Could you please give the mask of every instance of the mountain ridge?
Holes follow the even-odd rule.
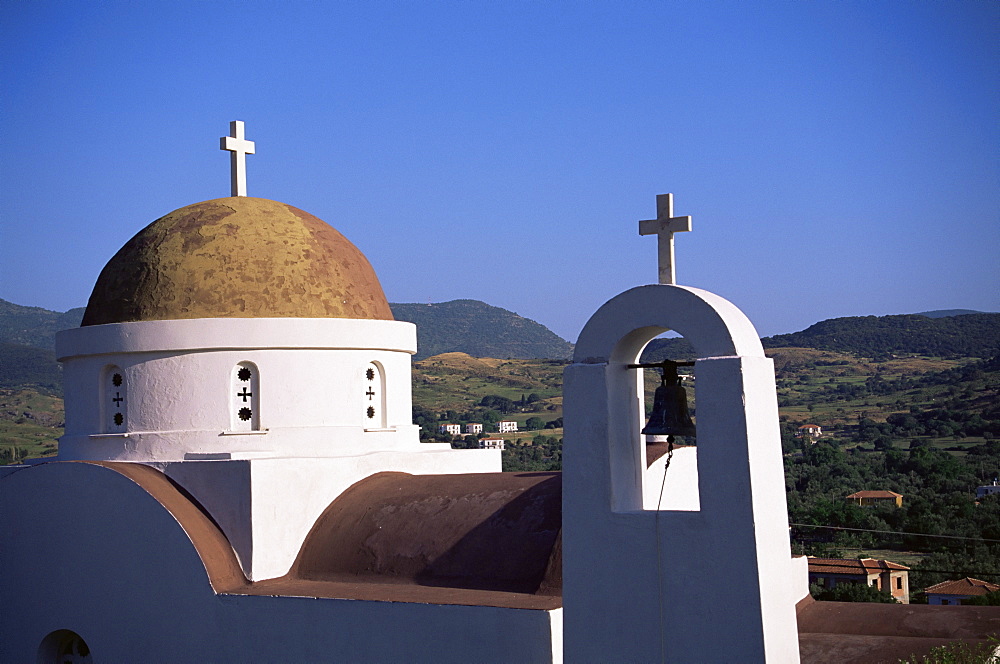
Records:
[[[472,356],[520,359],[569,359],[573,346],[543,325],[508,310],[471,299],[459,299],[446,302],[429,304],[407,303],[389,303],[395,319],[417,324],[418,348],[414,361],[445,352],[465,352]],[[80,306],[61,313],[42,308],[19,305],[0,299],[0,343],[54,350],[54,338],[57,331],[80,326],[85,308]]]
[[[847,352],[871,357],[889,354],[956,355],[986,357],[1000,353],[1000,314],[961,309],[947,309],[900,315],[839,317],[820,321],[801,331],[761,338],[765,348],[800,347]],[[394,318],[417,324],[418,350],[415,361],[446,352],[463,352],[472,356],[518,359],[569,359],[574,346],[541,324],[505,309],[472,299],[458,299],[440,303],[390,303]],[[39,307],[22,306],[0,299],[0,353],[16,352],[11,345],[53,350],[55,333],[59,330],[79,326],[84,310],[81,306],[59,313]],[[650,362],[666,359],[685,360],[694,358],[693,350],[684,339],[653,339],[643,354],[643,361]],[[29,355],[18,349],[20,365]]]

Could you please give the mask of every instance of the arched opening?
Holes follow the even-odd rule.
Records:
[[[237,364],[231,372],[230,385],[230,410],[231,430],[235,432],[260,430],[260,387],[259,370],[253,362],[244,361]]]
[[[709,365],[744,362],[739,358],[755,357],[764,358],[758,335],[741,311],[718,296],[689,287],[656,285],[638,287],[614,297],[593,315],[581,333],[574,352],[574,361],[586,374],[586,367],[602,368],[599,391],[590,392],[601,399],[575,415],[582,430],[596,425],[607,432],[604,436],[585,436],[606,449],[600,452],[607,464],[609,497],[613,511],[657,509],[686,511],[703,509],[705,475],[702,471],[724,457],[730,434],[722,420],[708,416],[709,428],[704,430],[706,415],[738,403],[729,389],[720,389],[720,379],[727,386],[743,375],[737,370],[712,369]],[[691,473],[683,472],[675,453],[665,486],[663,468],[647,467],[644,436],[640,433],[646,424],[643,375],[627,366],[636,363],[644,349],[655,337],[672,330],[689,341],[697,358],[699,422],[698,429],[699,442],[710,450],[690,448]],[[660,501],[659,493],[662,486],[665,492],[676,486],[680,503],[667,494]],[[580,398],[588,399],[581,385]]]
[[[697,441],[695,417],[695,357],[690,348],[677,350],[678,341],[684,343],[683,336],[664,340],[670,343],[657,343],[661,339],[653,339],[644,346],[635,362],[626,366],[638,373],[638,397],[634,402],[638,410],[638,444],[641,450],[640,456],[645,468],[642,477],[643,508],[649,510],[700,511],[699,474],[695,446]]]
[[[128,419],[128,394],[126,376],[125,372],[119,367],[115,365],[111,365],[105,368],[102,379],[103,387],[102,413],[103,429],[105,433],[123,433],[127,431]]]
[[[383,366],[378,362],[373,361],[366,367],[364,375],[363,418],[365,429],[382,429],[386,428],[385,372]]]
[[[91,664],[93,660],[90,650],[83,638],[73,631],[64,629],[52,632],[45,637],[39,646],[37,660],[38,664]]]

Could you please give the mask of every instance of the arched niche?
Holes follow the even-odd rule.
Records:
[[[102,428],[104,433],[125,433],[128,429],[128,387],[125,373],[118,365],[110,365],[104,368],[102,378]]]
[[[384,367],[379,361],[371,361],[364,371],[363,419],[365,429],[371,429],[380,430],[385,428],[387,420],[386,411],[386,380]]]
[[[50,633],[42,641],[38,650],[37,660],[38,664],[91,664],[93,660],[90,650],[83,638],[71,630],[61,629]]]
[[[232,370],[229,383],[230,387],[230,393],[229,397],[231,430],[235,432],[260,430],[260,380],[259,369],[253,362],[243,361],[235,365]]]

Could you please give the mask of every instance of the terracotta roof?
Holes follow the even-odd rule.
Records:
[[[328,507],[308,536],[291,571],[286,576],[252,583],[246,579],[229,541],[204,509],[160,471],[137,463],[117,462],[78,462],[107,468],[131,479],[168,510],[183,528],[201,558],[214,592],[224,594],[313,597],[548,610],[562,607],[561,498],[561,473],[500,473],[412,476],[402,473],[378,473],[352,486]],[[411,547],[398,547],[400,540],[410,543]]]
[[[238,591],[250,585],[243,573],[233,548],[224,534],[208,513],[193,498],[159,470],[138,463],[81,461],[73,462],[103,467],[120,474],[133,481],[164,507],[177,521],[183,529],[200,557],[207,573],[210,584],[217,593]]]
[[[893,498],[902,497],[902,495],[891,491],[881,490],[862,490],[848,496],[846,498]]]
[[[799,425],[799,429],[812,428],[822,428],[818,425],[812,424],[804,424],[800,426]]]
[[[560,596],[562,584],[560,550],[562,485],[560,473],[492,473],[441,475],[411,475],[395,472],[381,472],[355,483],[327,507],[305,540],[288,577],[297,580],[408,585]]]
[[[970,646],[989,643],[988,637],[996,631],[997,611],[996,607],[915,605],[817,601],[808,596],[797,605],[800,661],[804,664],[837,664],[912,661],[923,661],[922,656],[929,654],[931,649],[959,639]]]
[[[887,571],[903,571],[910,569],[907,567],[890,561],[867,558],[848,559],[840,558],[815,558],[808,558],[809,572],[813,574],[841,574],[862,575],[875,574]]]
[[[976,596],[985,595],[991,592],[1000,591],[1000,585],[969,577],[963,579],[946,581],[924,589],[927,594],[941,594],[971,596]]]

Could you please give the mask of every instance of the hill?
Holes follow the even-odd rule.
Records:
[[[764,349],[789,348],[807,348],[853,354],[859,357],[886,357],[898,354],[943,357],[989,357],[1000,353],[1000,314],[955,309],[926,312],[920,314],[834,318],[819,322],[802,331],[762,338]],[[643,351],[642,362],[658,362],[664,359],[683,360],[694,359],[694,350],[683,338],[662,338],[653,340]]]
[[[540,358],[566,359],[572,354],[572,344],[562,339],[541,324],[504,309],[474,300],[455,300],[449,302],[430,304],[390,304],[395,319],[415,323],[418,327],[418,349],[417,360],[445,352],[464,352],[476,357],[490,357],[523,359]],[[0,343],[16,344],[53,350],[55,332],[79,326],[85,308],[77,308],[61,313],[40,308],[17,305],[0,299]]]
[[[867,357],[880,357],[895,354],[913,354],[946,357],[950,356],[987,357],[1000,353],[1000,314],[980,313],[938,318],[931,318],[924,315],[902,315],[835,318],[819,322],[800,332],[773,336],[762,339],[765,348],[802,347],[851,353]]]
[[[0,299],[0,342],[30,346],[54,350],[54,336],[57,331],[79,326],[83,316],[84,308],[75,308],[63,313],[48,310],[38,307],[22,306]]]
[[[56,361],[54,351],[44,348],[0,342],[0,388],[14,388],[26,386],[34,386],[57,394],[61,393],[61,369]]]
[[[418,330],[418,351],[416,360],[448,352],[462,352],[475,357],[522,359],[540,358],[565,359],[571,356],[573,345],[559,337],[541,324],[504,309],[474,300],[464,299],[432,304],[400,303],[389,304],[396,319],[416,323]]]
[[[983,312],[974,310],[962,309],[948,309],[946,310],[936,310],[916,313],[915,315],[925,316],[931,318],[938,318],[971,314],[991,313],[989,312]]]
[[[652,340],[645,348],[640,358],[640,362],[647,363],[661,362],[666,359],[677,361],[685,361],[697,359],[694,349],[686,339],[679,337],[675,338],[660,338]]]

